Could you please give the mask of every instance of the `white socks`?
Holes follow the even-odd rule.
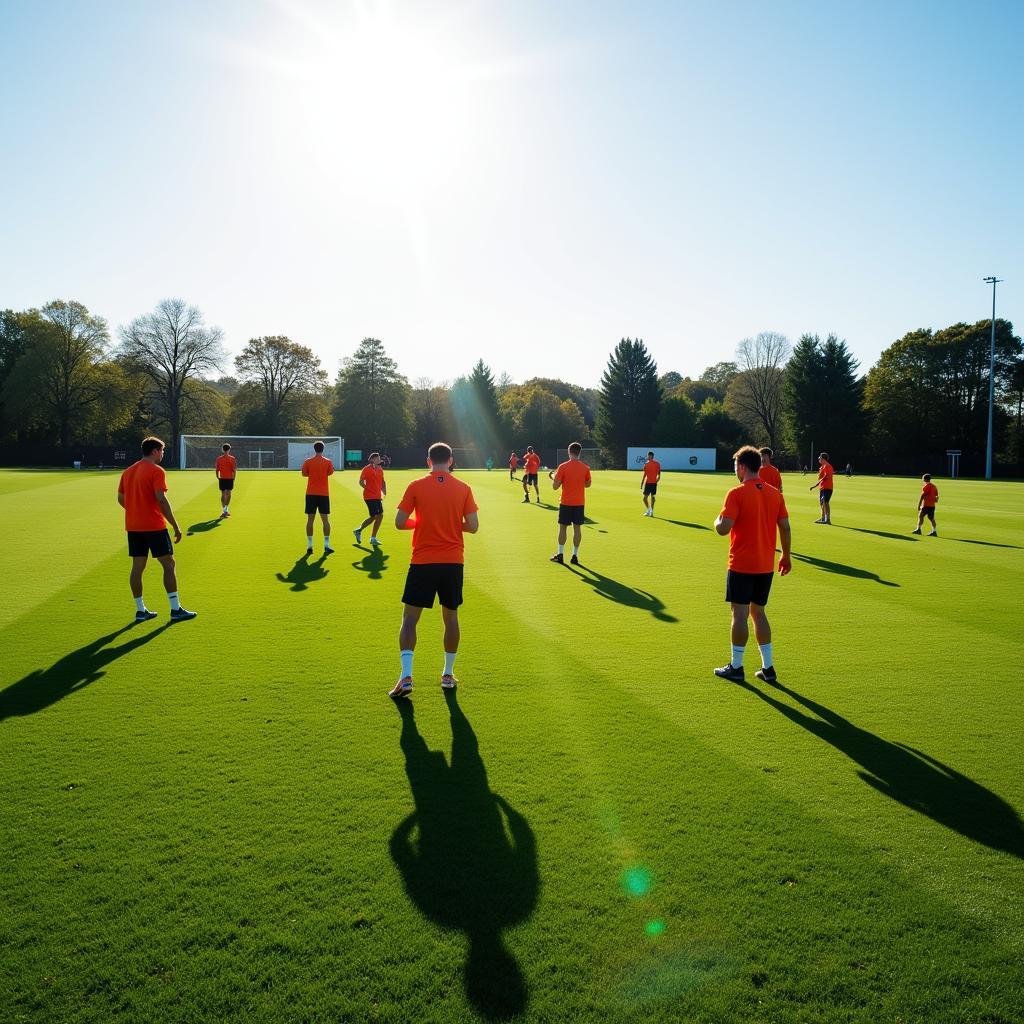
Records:
[[[742,668],[744,658],[745,646],[741,646],[731,645],[731,660],[730,664],[735,668]]]
[[[228,506],[223,504],[222,509],[223,513],[227,514],[228,510]]]
[[[324,538],[324,542],[325,548],[330,548],[330,534],[325,534]]]
[[[146,609],[143,597],[135,597],[134,599],[137,611],[140,612],[144,612]]]
[[[308,551],[312,551],[313,547],[313,536],[308,534],[307,541]]]
[[[561,556],[564,552],[564,544],[558,544],[557,547],[558,551],[556,552]]]
[[[759,648],[762,661],[762,667],[769,668],[773,666],[772,653],[772,644],[770,642],[765,644],[759,644]]]
[[[577,557],[579,548],[578,545],[574,545],[573,548],[573,557]]]
[[[402,678],[412,677],[413,659],[414,654],[413,650],[401,650],[400,654]]]
[[[454,665],[456,657],[456,652],[448,652],[446,651],[444,655],[444,675],[454,675]]]
[[[180,609],[180,602],[177,592],[168,592],[167,596],[170,602],[171,611],[176,611]]]

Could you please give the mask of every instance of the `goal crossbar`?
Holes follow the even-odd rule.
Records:
[[[241,470],[267,469],[290,470],[299,469],[303,461],[314,454],[313,443],[320,440],[324,445],[324,456],[331,460],[339,471],[344,467],[344,439],[338,436],[256,435],[192,435],[181,435],[179,464],[182,469],[214,469],[217,457],[223,454],[223,444],[229,444]]]

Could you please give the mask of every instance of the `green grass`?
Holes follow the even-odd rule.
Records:
[[[423,615],[412,705],[398,710],[383,694],[398,675],[397,632],[409,537],[385,526],[382,557],[352,547],[350,529],[363,515],[354,472],[334,477],[334,556],[303,568],[302,484],[294,474],[242,475],[231,520],[219,525],[211,474],[170,474],[170,497],[183,527],[197,523],[177,550],[182,600],[201,617],[169,628],[157,570],[147,571],[146,598],[162,618],[129,630],[128,566],[112,474],[0,473],[0,653],[0,1019],[6,1022],[436,1021],[763,1022],[1013,1022],[1024,1004],[1024,841],[1020,663],[1024,484],[941,481],[940,538],[910,538],[919,483],[903,479],[839,479],[831,528],[811,525],[818,508],[800,476],[787,477],[796,559],[792,576],[776,580],[770,605],[781,688],[756,684],[751,643],[746,687],[711,677],[730,652],[723,589],[727,541],[711,532],[728,477],[671,475],[662,485],[656,521],[642,519],[637,474],[599,473],[590,494],[580,573],[549,565],[556,525],[552,507],[524,506],[502,472],[467,474],[481,506],[481,533],[469,539],[458,700],[449,706],[436,684],[442,661],[438,612]],[[411,474],[390,473],[389,513]]]

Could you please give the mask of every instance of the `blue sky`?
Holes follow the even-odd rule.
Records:
[[[252,335],[285,334],[314,348],[332,373],[363,336],[379,336],[410,378],[453,379],[479,357],[518,380],[545,374],[594,385],[612,346],[622,336],[644,337],[661,367],[691,374],[732,355],[739,339],[761,331],[839,333],[867,368],[887,344],[910,329],[986,317],[991,297],[981,277],[1000,275],[999,313],[1020,321],[1024,224],[1024,3],[769,3],[316,2],[305,0],[138,3],[79,0],[0,0],[0,307],[26,308],[56,297],[78,298],[117,327],[171,295],[198,304],[236,353]]]

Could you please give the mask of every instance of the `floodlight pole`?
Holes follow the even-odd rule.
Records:
[[[995,340],[996,285],[1001,281],[994,276],[988,276],[982,280],[992,285],[992,304],[990,358],[989,391],[987,437],[985,480],[992,480],[993,443],[994,399]]]

